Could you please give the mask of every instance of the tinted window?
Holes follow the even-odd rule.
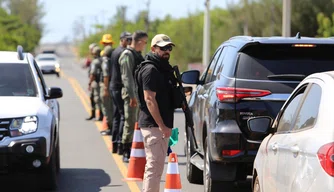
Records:
[[[212,81],[216,80],[216,78],[219,72],[220,73],[222,71],[224,64],[223,65],[223,60],[228,50],[228,47],[224,47],[221,54],[220,55],[218,59],[217,64],[214,70],[212,77]]]
[[[223,60],[223,66],[222,74],[229,77],[234,77],[235,66],[236,66],[235,64],[237,56],[237,49],[235,47],[231,46],[229,46],[227,51],[226,55]]]
[[[37,96],[36,85],[33,78],[32,73],[28,64],[0,64],[0,96],[28,96],[33,97]]]
[[[296,131],[305,128],[313,126],[316,120],[318,113],[320,105],[321,95],[321,91],[322,91],[320,86],[316,84],[312,84],[311,88],[310,89],[305,97],[305,99],[302,104],[299,113],[296,118],[296,122],[294,127],[293,130]]]
[[[297,93],[296,92],[296,96],[291,99],[288,104],[285,108],[278,122],[277,132],[285,132],[290,131],[297,112],[299,106],[304,94],[304,90],[306,89],[303,89]]]
[[[240,52],[240,57],[238,63],[237,78],[267,80],[269,75],[290,74],[296,74],[309,75],[316,72],[321,72],[330,70],[334,70],[334,46],[324,45],[318,45],[315,47],[306,48],[294,47],[290,44],[286,45],[250,45]]]
[[[41,57],[36,60],[40,61],[55,61],[56,59],[52,57]]]
[[[215,68],[217,62],[220,54],[221,52],[221,48],[218,48],[218,49],[215,54],[209,65],[206,74],[207,72],[205,80],[206,84],[207,83],[211,81],[211,78]]]

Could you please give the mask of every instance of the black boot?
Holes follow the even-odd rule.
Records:
[[[86,119],[86,120],[90,120],[95,119],[95,110],[91,110],[91,116],[87,118]]]
[[[123,145],[124,144],[120,143],[118,145],[118,155],[123,155]]]
[[[125,144],[124,145],[123,158],[123,162],[128,163],[129,163],[131,153],[131,149],[132,143],[127,143]]]
[[[118,145],[117,142],[113,142],[112,145],[112,153],[117,153],[118,149]]]

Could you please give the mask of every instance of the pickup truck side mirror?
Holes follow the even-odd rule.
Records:
[[[260,117],[256,117],[248,119],[247,122],[248,127],[250,134],[249,136],[251,140],[261,140],[270,133],[270,131],[273,120],[271,117],[267,116],[264,116]]]

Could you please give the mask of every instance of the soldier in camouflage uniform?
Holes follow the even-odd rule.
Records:
[[[134,71],[135,67],[141,63],[144,59],[141,53],[144,49],[147,43],[148,36],[146,32],[140,31],[136,31],[133,35],[132,44],[125,50],[124,50],[119,59],[122,82],[124,86],[122,89],[122,98],[124,101],[124,107],[125,121],[124,125],[122,138],[123,150],[123,162],[129,162],[132,140],[133,140],[134,128],[138,115],[138,108],[135,93]]]
[[[89,90],[94,93],[95,110],[99,112],[99,116],[97,119],[101,121],[103,119],[103,115],[101,109],[100,87],[100,83],[102,70],[101,67],[102,63],[102,59],[100,56],[101,49],[97,46],[96,45],[93,49],[92,53],[94,58],[92,61],[90,69],[90,78],[88,86],[89,86]]]
[[[113,106],[112,99],[111,95],[109,91],[109,85],[110,73],[109,75],[110,60],[111,54],[113,50],[112,47],[113,43],[111,34],[104,34],[100,42],[100,43],[104,45],[104,49],[101,53],[101,55],[103,59],[102,67],[102,71],[100,85],[100,95],[102,103],[102,109],[103,113],[105,116],[107,121],[108,129],[100,132],[103,135],[111,135],[112,126],[113,122]]]
[[[90,97],[91,109],[91,113],[90,117],[86,118],[86,120],[91,120],[95,119],[96,114],[95,107],[94,96],[94,92],[92,91],[90,91]],[[92,55],[93,55],[92,51],[94,50],[92,49],[98,45],[95,43],[91,43],[89,46],[89,54]],[[91,65],[91,61],[89,62],[88,71],[88,78],[90,78]]]

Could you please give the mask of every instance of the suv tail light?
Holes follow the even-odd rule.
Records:
[[[317,155],[319,160],[322,167],[325,171],[329,175],[334,177],[334,142],[333,142],[322,146],[318,151]]]
[[[265,96],[271,94],[271,92],[267,90],[250,89],[242,88],[224,87],[217,87],[216,90],[216,94],[218,98],[221,102],[237,102],[241,99],[243,98],[256,97],[260,97]]]

